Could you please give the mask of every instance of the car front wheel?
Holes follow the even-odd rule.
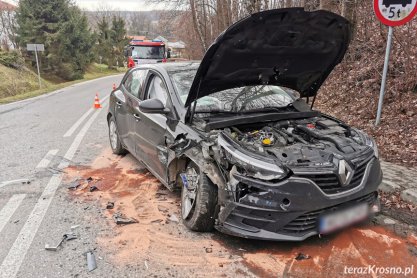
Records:
[[[122,145],[118,134],[117,127],[116,123],[113,117],[114,116],[112,116],[109,121],[109,135],[110,145],[114,154],[121,155],[126,154],[127,152]]]
[[[180,175],[180,183],[182,187],[181,200],[181,213],[183,222],[186,227],[194,231],[207,232],[213,230],[215,219],[215,209],[217,202],[217,189],[208,178],[205,174],[201,172],[196,164],[191,162],[188,166],[185,172]]]

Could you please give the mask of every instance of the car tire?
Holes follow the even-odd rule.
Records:
[[[217,203],[217,188],[204,173],[203,174],[195,163],[191,162],[187,167],[185,174],[188,174],[193,171],[198,174],[198,176],[195,188],[195,198],[191,210],[188,214],[184,214],[187,207],[187,197],[185,194],[189,193],[192,186],[189,184],[188,190],[181,178],[179,178],[181,186],[181,214],[184,225],[191,230],[201,232],[208,232],[213,230],[215,221],[215,211]]]
[[[117,129],[117,125],[112,115],[111,118],[109,120],[109,135],[110,145],[112,150],[114,154],[121,155],[123,155],[127,153],[127,151],[123,146],[121,143],[119,135]]]

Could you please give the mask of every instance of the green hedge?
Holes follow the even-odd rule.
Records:
[[[10,51],[8,52],[0,50],[0,64],[4,65],[4,66],[13,68],[18,69],[22,68],[24,65],[24,60],[22,56],[16,51]]]

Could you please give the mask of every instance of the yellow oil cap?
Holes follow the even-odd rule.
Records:
[[[263,144],[264,145],[271,145],[272,141],[271,143],[271,139],[267,138],[265,138],[265,140],[264,138],[262,142]]]

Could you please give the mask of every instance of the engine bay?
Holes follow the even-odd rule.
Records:
[[[259,125],[254,125],[234,127],[224,129],[224,132],[233,140],[247,149],[262,155],[272,155],[287,165],[305,166],[310,165],[319,166],[332,165],[333,157],[339,155],[348,158],[368,148],[362,141],[357,131],[341,123],[326,117],[316,117],[314,118],[288,121],[288,120]]]

